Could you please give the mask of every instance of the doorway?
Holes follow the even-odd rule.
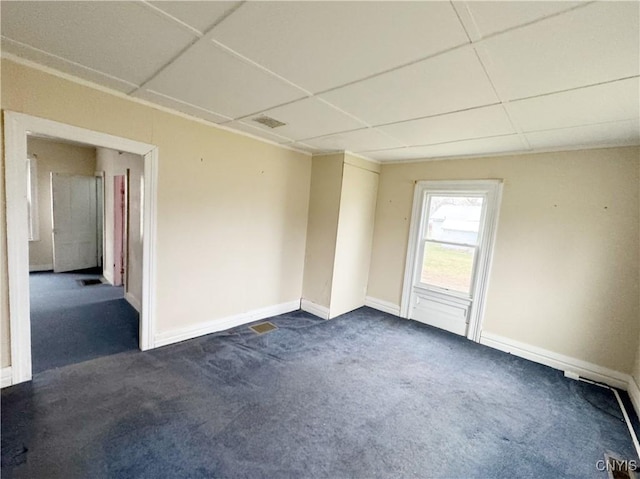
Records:
[[[157,166],[158,152],[155,146],[23,114],[4,111],[7,220],[7,234],[11,359],[11,385],[30,380],[32,376],[29,269],[29,227],[25,219],[27,215],[27,204],[25,190],[27,183],[27,134],[128,152],[144,156],[143,179],[145,193],[144,202],[141,206],[140,226],[142,275],[141,290],[139,349],[146,350],[154,347],[155,296],[155,239]]]
[[[416,184],[403,291],[401,316],[428,324],[474,340],[479,341],[493,245],[495,236],[502,183],[498,180],[470,181],[423,181]]]
[[[38,219],[29,242],[29,271],[32,370],[36,373],[110,355],[138,349],[139,333],[139,283],[132,288],[136,302],[125,296],[122,278],[127,268],[127,255],[139,255],[137,249],[129,252],[128,244],[135,244],[138,239],[128,242],[128,191],[124,188],[131,166],[137,176],[141,175],[143,158],[137,155],[124,155],[116,151],[52,139],[28,136],[27,149],[32,163],[37,164],[37,173],[29,177],[33,197],[28,203],[30,219]],[[118,279],[112,284],[103,277],[100,247],[104,229],[116,233],[111,236],[117,264],[114,268]],[[104,175],[116,185],[108,201],[114,214],[106,219],[101,210],[105,198],[100,184]],[[141,271],[126,274],[138,282],[141,278]],[[140,200],[134,198],[133,204],[140,205]],[[126,175],[114,175],[126,169]],[[132,193],[142,195],[139,188]]]

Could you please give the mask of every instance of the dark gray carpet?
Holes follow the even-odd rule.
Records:
[[[30,274],[30,294],[33,373],[37,373],[54,368],[85,361],[99,357],[138,349],[138,333],[139,325],[138,314],[124,298],[123,288],[104,284],[88,286],[79,286],[78,279],[96,279],[100,277],[99,273],[88,271],[69,273],[57,273],[47,272]]]
[[[245,327],[148,352],[127,352],[36,374],[32,383],[15,386],[2,391],[2,478],[295,478],[502,477],[569,478],[608,477],[595,469],[606,450],[635,460],[632,443],[612,392],[565,378],[557,371],[496,351],[424,325],[363,308],[330,321],[317,320],[302,311],[272,318],[279,329],[259,337]]]

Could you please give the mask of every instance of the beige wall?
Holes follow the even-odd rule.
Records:
[[[28,137],[27,150],[29,155],[33,155],[37,160],[38,209],[39,229],[39,240],[29,242],[29,263],[31,269],[51,269],[53,264],[52,225],[51,196],[51,185],[50,176],[51,172],[88,176],[94,176],[96,165],[96,153],[95,148],[85,147],[40,138]]]
[[[114,267],[115,263],[114,254],[114,176],[125,175],[129,169],[129,182],[128,201],[129,219],[127,229],[128,241],[126,290],[132,297],[137,306],[141,305],[142,299],[142,263],[143,247],[141,229],[141,180],[143,176],[144,160],[143,156],[113,150],[105,148],[97,148],[97,171],[104,172],[104,192],[105,202],[104,209],[105,213],[104,230],[103,272],[105,278],[112,284],[114,279]]]
[[[396,304],[400,303],[414,185],[416,180],[435,180],[504,178],[504,190],[489,286],[483,330],[498,335],[551,351],[624,372],[631,372],[638,344],[639,324],[639,179],[640,150],[636,148],[607,149],[382,165],[368,295]]]
[[[311,163],[309,156],[183,118],[7,61],[2,60],[2,108],[157,145],[159,149],[157,246],[157,334],[300,298],[304,262]],[[0,330],[6,333],[8,326],[6,273],[6,236],[5,211],[2,207],[0,244],[2,248],[2,314]],[[2,334],[2,366],[8,365],[9,335]]]
[[[344,155],[342,154],[314,156],[312,162],[311,188],[308,215],[307,243],[306,248],[303,293],[302,298],[324,307],[330,308],[335,253],[338,224]]]
[[[367,289],[371,255],[378,182],[378,174],[375,170],[377,165],[367,162],[371,165],[356,166],[352,164],[359,159],[347,155],[343,169],[343,177],[338,226],[330,310],[331,318],[346,313],[364,305]]]

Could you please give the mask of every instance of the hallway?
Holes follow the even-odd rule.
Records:
[[[30,274],[31,323],[33,373],[37,374],[48,370],[126,351],[138,350],[139,323],[137,311],[124,299],[124,288],[103,284],[83,286],[78,281],[101,278],[97,269],[65,273],[42,272]]]

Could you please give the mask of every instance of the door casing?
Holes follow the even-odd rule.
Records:
[[[154,145],[111,135],[21,113],[4,111],[7,254],[10,326],[11,336],[11,385],[31,380],[32,379],[29,283],[28,232],[26,190],[27,180],[26,164],[28,135],[54,138],[127,152],[144,156],[144,181],[145,199],[143,207],[143,277],[139,343],[141,351],[155,348],[154,334],[156,321],[155,299],[156,281],[155,271],[156,259],[157,189],[158,148]]]

